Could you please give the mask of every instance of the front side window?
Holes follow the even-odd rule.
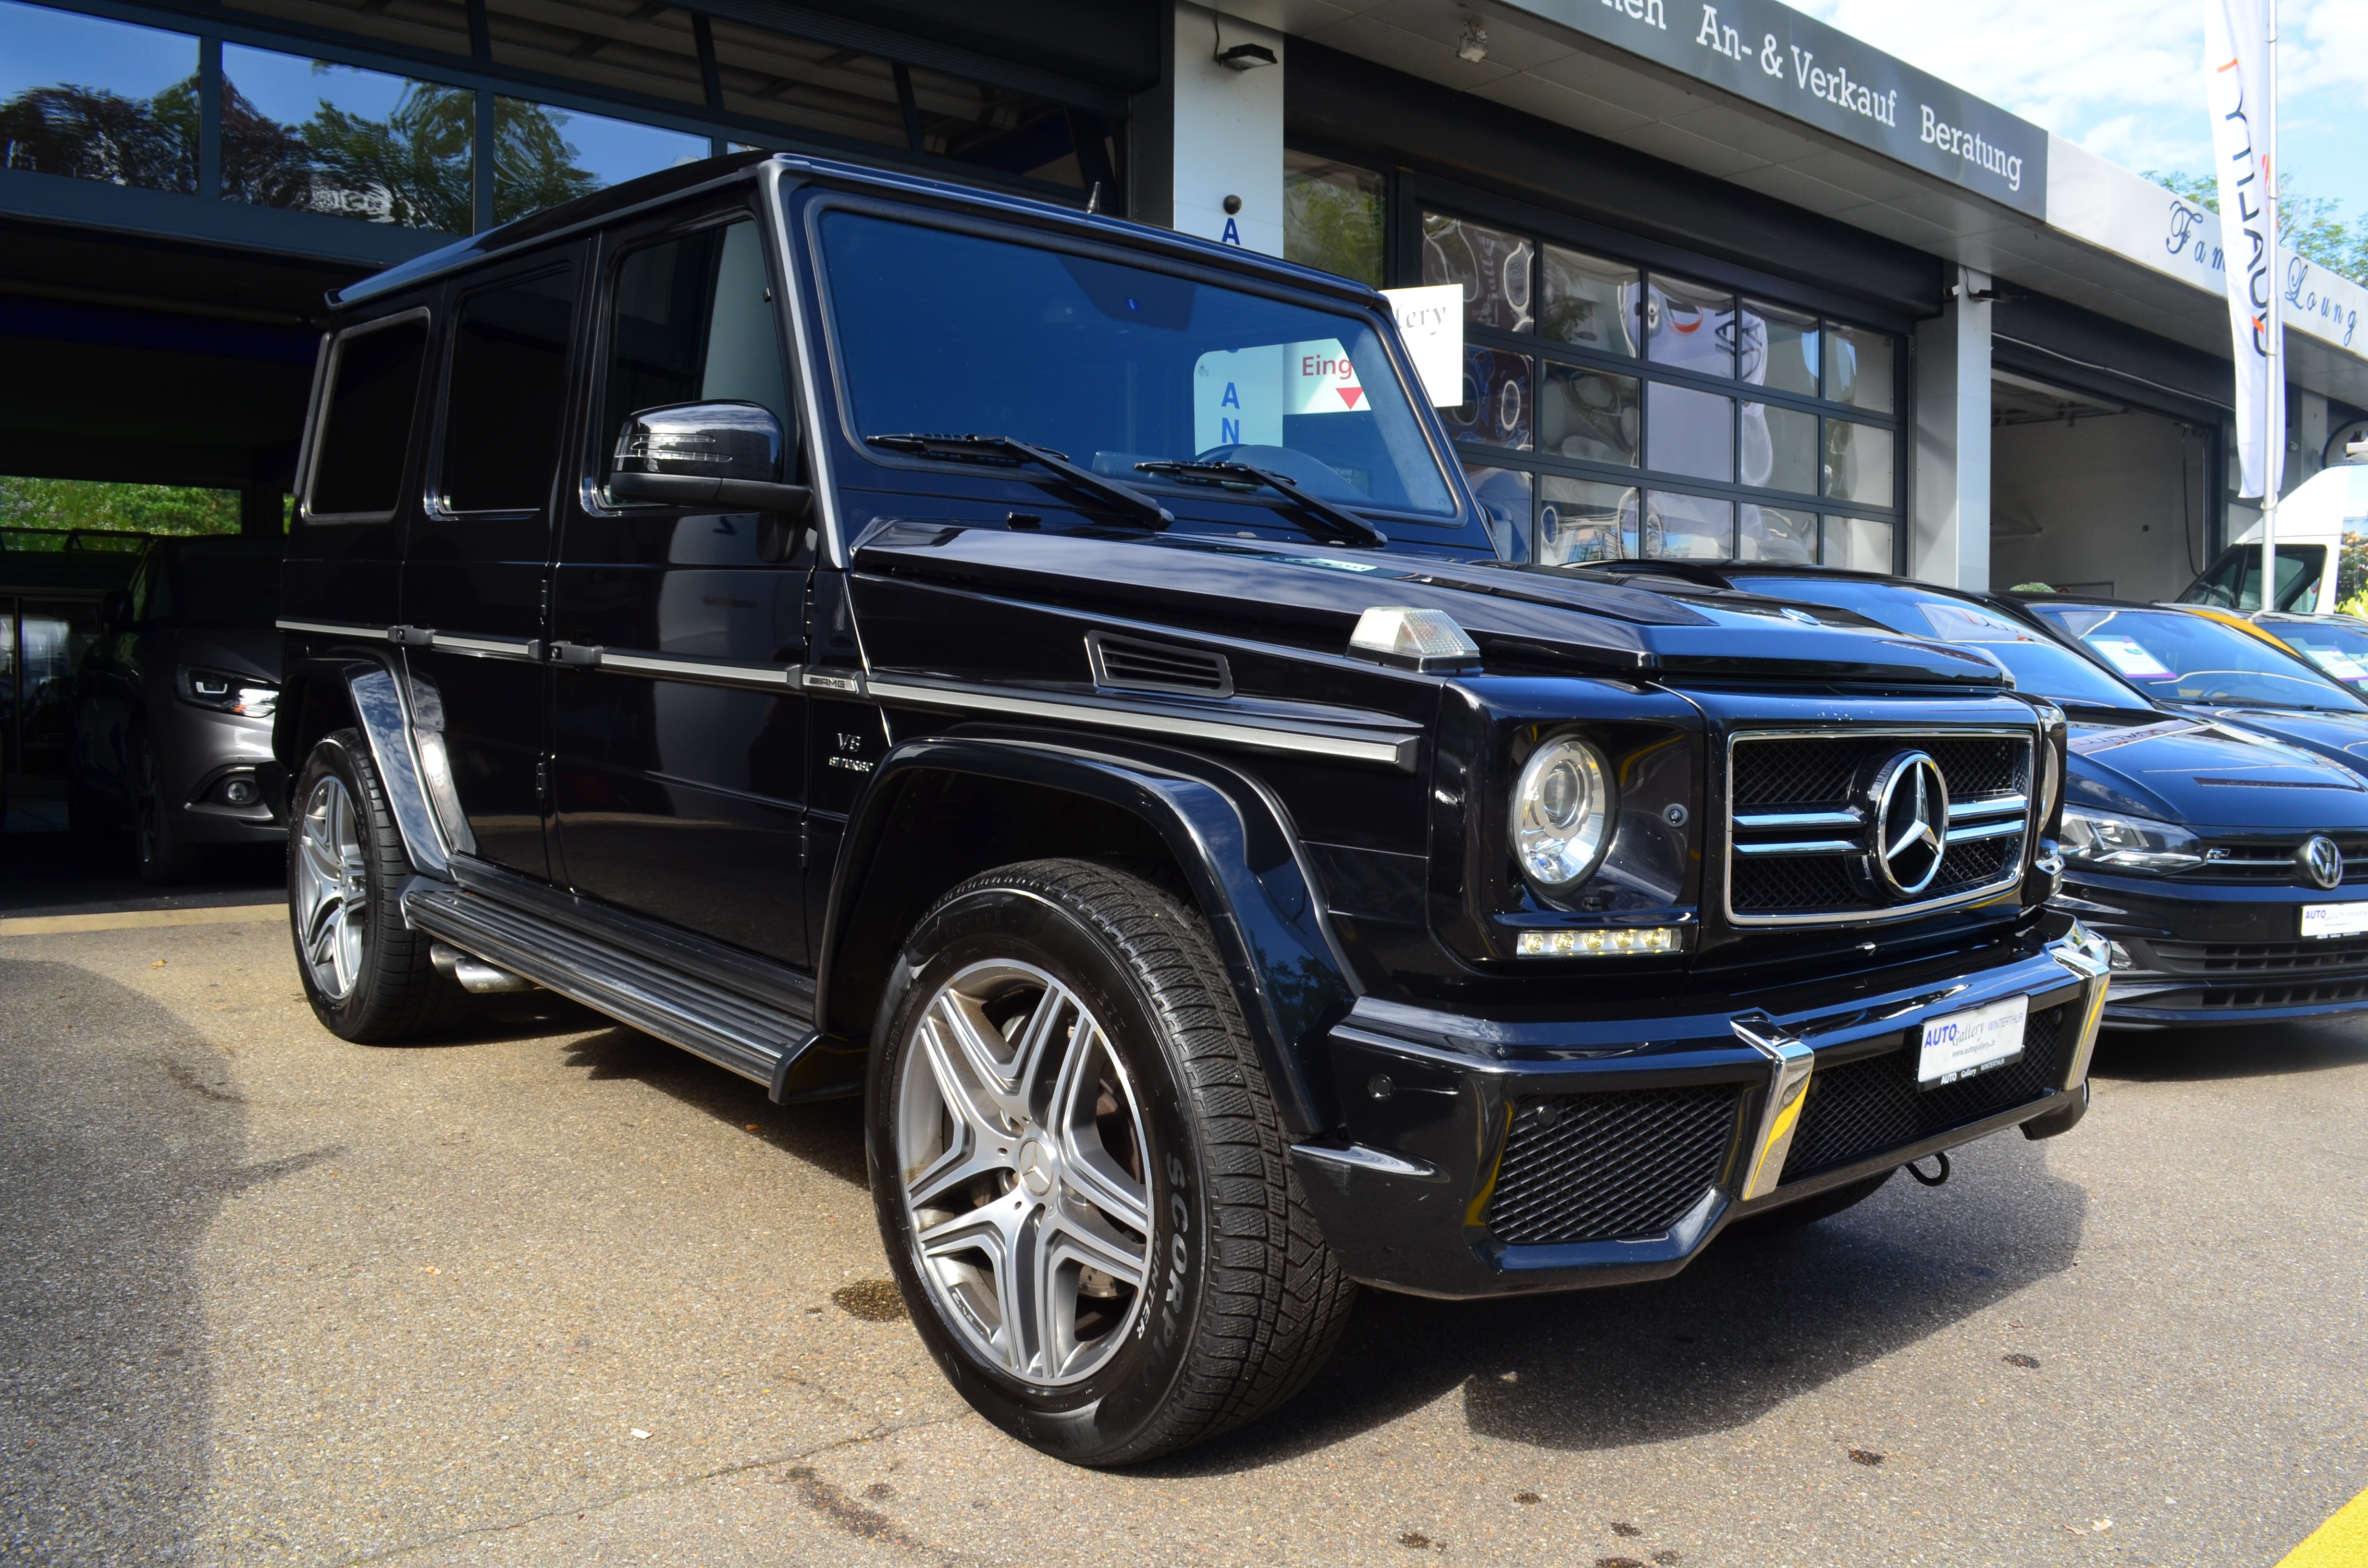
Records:
[[[427,343],[427,323],[423,315],[347,335],[335,347],[306,511],[312,517],[381,518],[392,514],[398,504]]]
[[[1443,520],[1456,515],[1456,499],[1380,334],[1369,320],[1125,264],[835,210],[819,225],[834,310],[835,341],[858,437],[949,432],[1011,437],[1049,447],[1094,470],[1134,483],[1165,483],[1137,470],[1141,462],[1226,460],[1280,471],[1326,500]]]
[[[753,222],[740,221],[700,230],[626,253],[614,277],[600,423],[593,433],[600,442],[604,475],[615,438],[628,418],[639,410],[689,403],[751,402],[770,411],[787,432],[792,430],[778,324],[757,228]]]
[[[575,294],[573,272],[561,271],[467,296],[455,314],[445,418],[443,472],[446,507],[460,512],[541,509],[549,499],[565,399],[565,367]]]
[[[1421,214],[1423,283],[1460,285],[1466,304],[1463,399],[1445,415],[1475,487],[1495,509],[1521,508],[1508,556],[1551,563],[1634,558],[1735,560],[1891,570],[1901,509],[1896,385],[1897,342],[1892,335],[1458,216],[1429,211]]]

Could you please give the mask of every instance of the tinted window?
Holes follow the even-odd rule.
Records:
[[[779,333],[756,224],[741,222],[705,230],[632,252],[623,259],[616,278],[604,408],[602,472],[606,472],[609,450],[627,417],[638,410],[692,402],[749,401],[768,409],[791,430]]]
[[[276,624],[280,554],[279,548],[241,549],[185,549],[179,554],[177,572],[181,619],[187,624],[232,628],[267,628]]]
[[[1456,502],[1379,333],[1364,319],[1111,261],[835,210],[822,223],[842,363],[860,435],[953,432],[1002,435],[1048,446],[1097,471],[1136,483],[1159,483],[1135,468],[1144,461],[1235,460],[1285,472],[1311,492],[1338,502],[1452,517]]]
[[[2247,631],[2198,614],[2178,610],[2040,603],[2031,607],[2043,619],[2086,645],[2097,658],[2140,687],[2170,701],[2359,710],[2360,701],[2308,664]]]
[[[2257,545],[2231,547],[2180,596],[2180,601],[2248,611],[2260,609],[2261,549]],[[2289,546],[2277,545],[2277,608],[2289,610],[2306,608],[2305,601],[2317,591],[2325,564],[2326,547],[2317,545]]]
[[[1850,609],[1903,633],[1977,647],[1999,660],[2015,676],[2018,690],[2069,704],[2135,710],[2150,707],[2146,698],[2070,649],[2010,617],[1974,602],[1910,586],[1804,574],[1793,577],[1736,579],[1738,586],[1775,596]]]
[[[308,509],[315,517],[389,515],[397,506],[427,346],[427,322],[416,319],[344,338],[337,347]]]
[[[564,403],[566,355],[574,296],[573,273],[560,272],[468,297],[456,317],[446,418],[444,472],[446,505],[458,511],[541,508],[548,501]]]

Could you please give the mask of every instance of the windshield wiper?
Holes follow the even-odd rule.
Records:
[[[989,435],[905,434],[866,437],[868,445],[913,455],[946,460],[1009,464],[1034,463],[1075,485],[1143,519],[1149,527],[1164,528],[1175,522],[1173,515],[1148,494],[1121,481],[1102,475],[1075,463],[1056,450],[1008,437]]]
[[[1200,461],[1157,460],[1134,463],[1136,471],[1187,483],[1265,486],[1277,491],[1329,528],[1330,536],[1341,541],[1373,547],[1387,545],[1387,537],[1361,517],[1304,490],[1292,477],[1280,472],[1228,460]]]

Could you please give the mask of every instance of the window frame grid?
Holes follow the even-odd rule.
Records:
[[[1538,448],[1533,401],[1530,448],[1502,447],[1455,435],[1452,446],[1464,465],[1526,472],[1531,482],[1526,540],[1533,561],[1543,542],[1543,480],[1553,477],[1618,485],[1638,491],[1691,493],[1739,506],[1746,504],[1816,517],[1818,564],[1825,564],[1828,517],[1880,521],[1892,528],[1891,573],[1905,574],[1909,542],[1909,498],[1914,494],[1912,384],[1914,323],[1827,290],[1800,286],[1558,213],[1404,169],[1393,160],[1387,189],[1388,273],[1394,287],[1422,283],[1425,213],[1472,222],[1530,241],[1531,328],[1524,333],[1465,323],[1464,346],[1521,355],[1529,360],[1532,397],[1548,361],[1627,376],[1638,383],[1637,464],[1627,466],[1567,457]],[[1824,385],[1826,324],[1879,332],[1893,340],[1892,411],[1887,414],[1653,361],[1645,337],[1641,306],[1635,324],[1637,353],[1628,357],[1549,338],[1535,324],[1544,245],[1549,244],[1636,270],[1640,290],[1649,290],[1656,273],[1716,288],[1735,297],[1738,312],[1747,299],[1813,315],[1820,322],[1819,382]],[[1730,398],[1730,454],[1739,454],[1742,403],[1757,402],[1814,415],[1818,420],[1816,461],[1823,491],[1828,425],[1836,421],[1885,428],[1893,437],[1893,487],[1888,506],[1692,477],[1646,467],[1647,386],[1655,381]],[[1370,165],[1373,160],[1326,148],[1326,153]],[[1740,515],[1730,542],[1740,548]]]

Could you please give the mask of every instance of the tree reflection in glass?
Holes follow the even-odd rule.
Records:
[[[196,191],[199,109],[198,40],[194,36],[0,0],[0,167],[184,194]]]
[[[474,101],[472,90],[234,45],[224,46],[223,198],[256,205],[302,210],[417,229],[465,234],[472,230]]]

